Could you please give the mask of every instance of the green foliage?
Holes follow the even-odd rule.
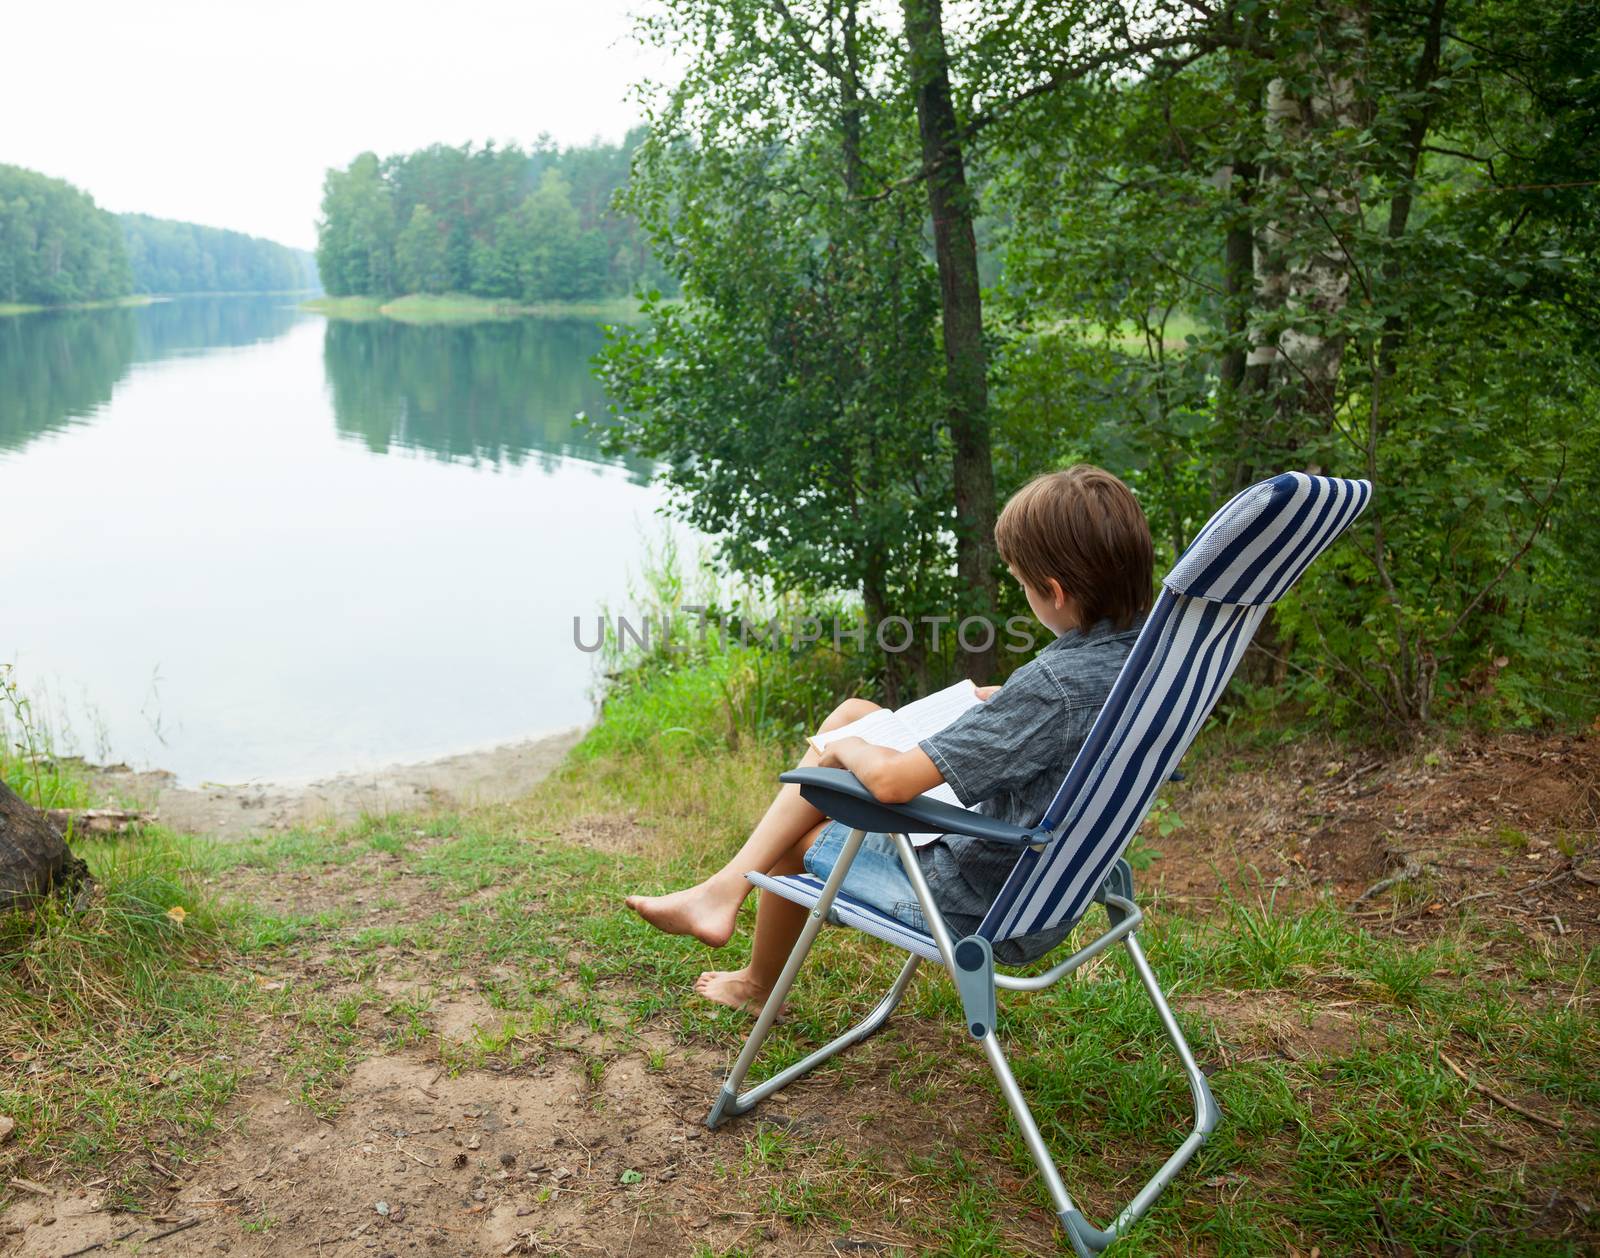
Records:
[[[443,293],[449,286],[448,258],[445,238],[439,230],[432,210],[424,203],[414,208],[409,220],[398,236],[396,243],[396,261],[400,285],[406,291],[414,293]]]
[[[737,749],[743,742],[792,744],[809,735],[842,699],[867,689],[876,657],[865,650],[841,651],[826,637],[798,644],[791,629],[804,614],[793,601],[775,600],[751,589],[730,595],[704,567],[697,574],[698,588],[691,593],[670,542],[662,551],[648,556],[639,613],[611,624],[600,659],[603,677],[601,716],[576,753],[581,760],[662,750],[676,755],[718,748]],[[854,619],[848,608],[836,602],[821,615]]]
[[[362,153],[345,171],[329,170],[325,179],[316,263],[326,291],[333,296],[356,294],[388,295],[395,292],[394,256],[396,223],[391,189],[384,178],[379,160],[373,153]]]
[[[58,757],[51,729],[35,711],[33,700],[21,690],[12,664],[0,664],[0,782],[32,806],[42,809],[79,808],[87,806],[89,801],[87,786],[81,773]]]
[[[980,197],[979,237],[997,249],[988,313],[995,482],[1002,495],[1039,471],[1084,459],[1110,466],[1135,486],[1168,561],[1234,491],[1288,467],[1370,478],[1377,495],[1362,521],[1280,608],[1249,670],[1264,695],[1295,696],[1315,717],[1412,725],[1440,709],[1497,723],[1592,717],[1600,632],[1600,381],[1593,329],[1599,310],[1600,45],[1595,0],[1506,0],[1345,8],[1311,4],[1191,6],[1056,0],[1019,11],[970,8],[944,14],[962,144]],[[622,422],[617,438],[663,461],[682,515],[719,540],[723,560],[789,590],[846,589],[913,616],[946,600],[955,487],[939,470],[939,324],[952,296],[929,291],[921,164],[900,32],[851,4],[767,6],[740,0],[670,0],[642,23],[643,36],[675,49],[688,65],[681,86],[658,97],[627,197],[686,296],[645,330],[617,334],[603,364]]]
[[[624,295],[641,283],[658,283],[663,276],[633,224],[610,209],[614,195],[627,178],[629,155],[641,138],[634,133],[620,145],[598,145],[560,150],[544,140],[530,149],[441,145],[383,159],[364,152],[346,170],[330,170],[325,179],[317,258],[323,285],[332,296],[461,293],[522,303],[592,299]]]
[[[986,206],[1006,217],[998,464],[1009,481],[1052,461],[1088,457],[1129,475],[1167,552],[1177,551],[1218,503],[1246,482],[1291,466],[1372,479],[1376,498],[1349,541],[1329,554],[1282,608],[1270,641],[1277,672],[1316,710],[1341,719],[1427,720],[1439,700],[1499,722],[1592,716],[1600,594],[1597,558],[1600,374],[1592,333],[1600,296],[1595,250],[1600,203],[1592,175],[1600,156],[1600,57],[1593,0],[1511,0],[1480,7],[1442,0],[1433,14],[1381,3],[1356,11],[1303,4],[1228,7],[1185,26],[1148,14],[1169,58],[1139,67],[1116,56],[997,116]],[[995,40],[1035,56],[1044,29],[1022,26],[973,42],[971,92],[994,96]],[[1057,23],[1093,20],[1069,4],[1052,10]]]
[[[132,271],[134,292],[158,294],[201,293],[288,292],[316,286],[309,256],[274,242],[232,231],[138,214],[123,214],[118,217]]]
[[[0,165],[0,303],[28,305],[57,305],[122,297],[132,292],[132,279],[122,237],[114,216],[96,207],[92,198],[69,183],[14,166]]]
[[[658,99],[625,198],[683,291],[682,303],[647,302],[645,327],[616,329],[600,364],[619,423],[609,440],[659,460],[679,515],[716,540],[720,559],[731,569],[791,592],[859,591],[870,618],[950,611],[962,601],[952,579],[954,507],[938,319],[938,281],[923,241],[923,191],[914,185],[870,200],[862,194],[866,173],[917,161],[915,118],[905,94],[874,97],[866,84],[892,66],[893,36],[854,9],[807,12],[828,52],[794,38],[791,18],[764,5],[683,0],[667,5],[647,29],[650,37],[695,53],[680,85]],[[922,673],[920,645],[903,663]]]

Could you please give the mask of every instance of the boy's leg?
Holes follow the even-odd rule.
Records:
[[[764,890],[760,894],[753,950],[749,963],[742,970],[701,973],[694,989],[706,998],[757,1013],[769,997],[809,917],[811,909]],[[917,928],[927,930],[921,913],[915,910],[919,894],[905,870],[892,836],[868,833],[858,851],[842,885],[851,898],[874,907]],[[844,826],[837,826],[827,842],[832,846],[812,861],[807,853],[829,828],[820,823],[770,870],[773,875],[796,874],[809,869],[819,879],[826,880],[842,853]]]
[[[756,926],[750,961],[739,971],[704,971],[694,984],[694,990],[705,998],[758,1014],[777,979],[807,920],[809,909],[763,889],[759,894]],[[825,820],[812,828],[767,871],[776,876],[802,873],[805,852],[827,824]]]
[[[811,835],[824,819],[822,813],[802,798],[796,785],[785,784],[740,850],[715,874],[696,886],[659,897],[628,896],[626,904],[659,929],[671,934],[690,934],[712,947],[722,947],[732,936],[740,907],[751,888],[744,876],[750,871],[772,872],[786,858],[795,866],[781,872],[799,872],[798,857],[789,855],[798,844],[802,855]],[[846,700],[822,723],[821,731],[834,729],[863,717],[878,707],[865,699]],[[820,757],[809,745],[798,767],[814,766]]]

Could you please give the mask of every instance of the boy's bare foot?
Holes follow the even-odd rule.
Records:
[[[727,944],[734,932],[742,896],[736,900],[717,894],[706,882],[687,889],[661,896],[631,896],[626,898],[626,905],[663,933],[692,936],[711,947],[718,948]]]
[[[694,989],[701,997],[759,1017],[771,990],[752,981],[747,970],[725,972],[709,971],[701,973],[694,985]]]

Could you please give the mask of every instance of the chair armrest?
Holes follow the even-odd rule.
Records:
[[[878,801],[851,771],[831,768],[799,768],[780,774],[781,782],[799,784],[802,797],[832,819],[862,830],[891,833],[927,833],[956,834],[1021,846],[1045,843],[1051,839],[1048,831],[1030,830],[924,796],[900,805]]]

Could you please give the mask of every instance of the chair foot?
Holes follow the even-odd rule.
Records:
[[[1138,1220],[1199,1149],[1220,1118],[1220,1111],[1133,932],[1120,939],[1129,950],[1135,969],[1158,1016],[1190,1086],[1194,1107],[1194,1125],[1189,1135],[1105,1230],[1094,1227],[1073,1204],[1026,1100],[1014,1078],[1004,1052],[992,1032],[980,1041],[1054,1206],[1059,1221],[1078,1258],[1093,1258],[1109,1247]]]
[[[744,1112],[738,1105],[736,1091],[731,1087],[724,1083],[704,1122],[707,1128],[714,1130],[728,1117],[735,1117]]]
[[[1093,1258],[1107,1248],[1116,1238],[1114,1233],[1100,1231],[1092,1226],[1076,1208],[1059,1211],[1057,1216],[1072,1245],[1077,1258]]]
[[[741,1093],[746,1076],[766,1032],[759,1022],[734,1067],[725,1081],[706,1119],[706,1125],[713,1129],[726,1119],[751,1112],[759,1103],[846,1049],[865,1041],[881,1029],[900,1002],[918,966],[919,957],[911,956],[888,992],[862,1021],[811,1054],[765,1081]]]
[[[866,833],[858,828],[851,832],[780,973],[745,1044],[729,1072],[705,1122],[712,1129],[725,1119],[749,1112],[763,1100],[838,1053],[871,1036],[881,1028],[900,1001],[917,968],[919,957],[910,956],[887,994],[863,1020],[836,1039],[761,1084],[741,1092],[755,1058],[770,1031],[804,961],[829,914],[843,880],[864,839]]]

